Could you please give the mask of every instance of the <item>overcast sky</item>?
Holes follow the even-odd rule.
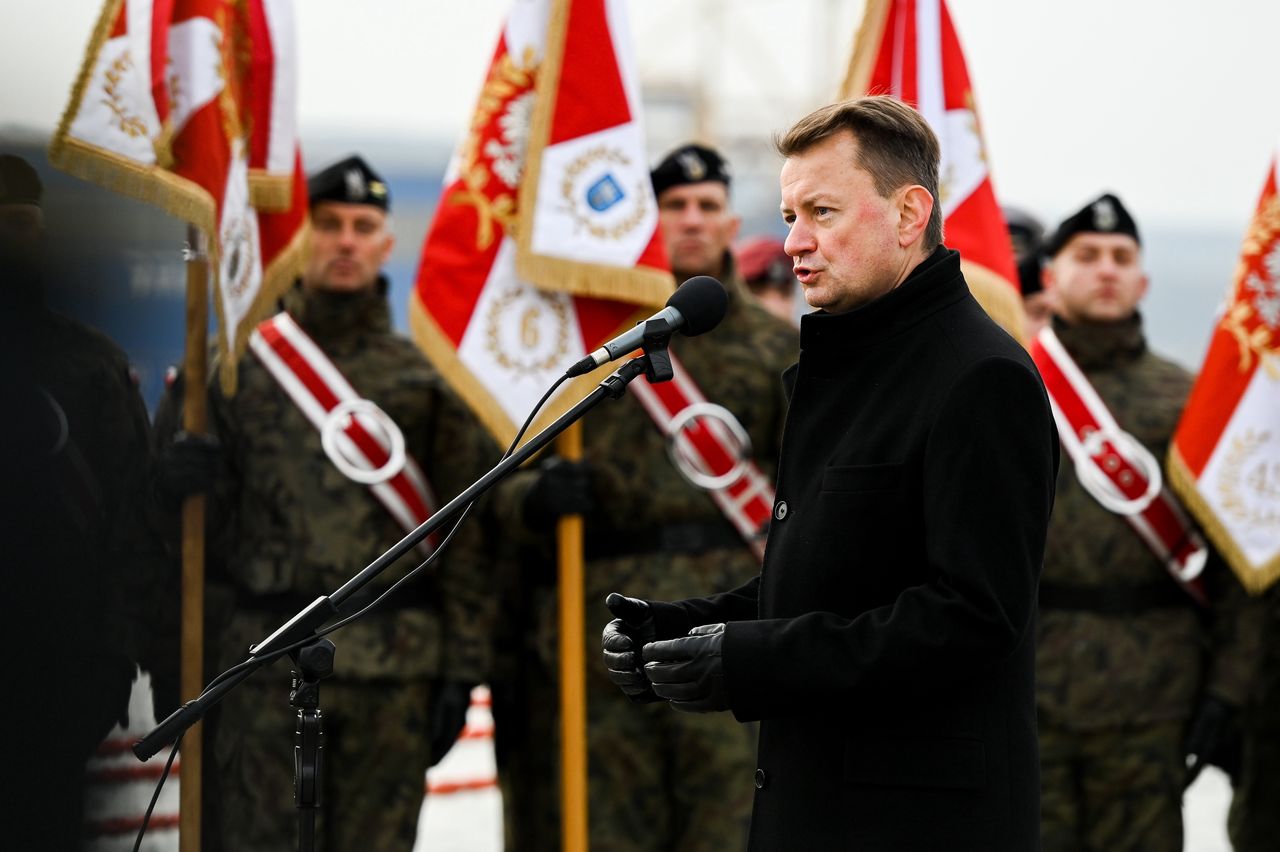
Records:
[[[1280,2],[1263,0],[950,0],[949,5],[966,51],[1000,199],[1054,215],[1071,212],[1102,189],[1114,189],[1144,220],[1244,228],[1280,134],[1280,80],[1276,60]],[[507,0],[298,0],[302,134],[338,133],[416,139],[456,136],[464,126],[507,7]],[[637,53],[645,85],[698,83],[712,94],[711,134],[728,126],[757,128],[765,136],[828,99],[843,72],[863,4],[857,0],[633,0],[630,6]],[[74,0],[22,5],[19,25],[16,0],[4,0],[7,24],[0,31],[0,124],[19,124],[50,132],[58,120],[102,2]]]

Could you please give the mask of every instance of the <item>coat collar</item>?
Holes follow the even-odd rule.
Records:
[[[969,291],[961,273],[959,252],[940,246],[911,272],[901,285],[868,303],[847,313],[831,314],[820,311],[803,316],[801,320],[801,358],[809,364],[813,358],[820,364],[841,358],[894,337],[923,322],[933,313],[966,297]]]

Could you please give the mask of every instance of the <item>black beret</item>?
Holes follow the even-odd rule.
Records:
[[[328,201],[370,205],[388,211],[390,207],[389,191],[386,182],[359,155],[352,155],[311,175],[308,180],[309,201],[312,206],[319,202]]]
[[[1128,235],[1141,244],[1136,222],[1115,195],[1107,193],[1088,203],[1080,210],[1063,221],[1045,243],[1044,250],[1049,257],[1056,256],[1073,236],[1080,233],[1111,233]]]
[[[651,173],[655,196],[674,186],[711,181],[721,182],[728,188],[730,181],[730,171],[726,162],[720,154],[711,148],[694,143],[690,143],[675,149],[665,157]]]
[[[1042,273],[1042,256],[1036,251],[1031,251],[1017,261],[1017,270],[1021,294],[1024,298],[1039,292],[1043,291]]]
[[[1006,205],[1001,208],[1013,245],[1015,256],[1015,260],[1019,261],[1032,251],[1038,250],[1044,238],[1044,226],[1036,217],[1018,207]]]
[[[28,204],[39,205],[42,194],[42,184],[36,171],[24,158],[4,153],[0,158],[0,203],[9,204]]]

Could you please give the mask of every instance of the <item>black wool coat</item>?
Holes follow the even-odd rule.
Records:
[[[956,252],[940,247],[896,289],[850,313],[803,318],[800,361],[783,377],[791,392],[767,553],[760,577],[739,589],[707,598],[653,605],[660,636],[678,636],[697,624],[727,622],[722,658],[730,707],[739,720],[761,720],[750,850],[1021,852],[1039,849],[1039,771],[1034,695],[1034,627],[1037,587],[1058,462],[1057,438],[1043,384],[1025,351],[990,320],[969,294]]]

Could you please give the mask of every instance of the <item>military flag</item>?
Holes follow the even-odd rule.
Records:
[[[674,287],[658,231],[658,215],[645,154],[640,100],[624,6],[615,0],[518,0],[505,23],[468,130],[457,149],[437,211],[425,240],[410,311],[414,336],[421,347],[499,440],[509,440],[539,397],[570,365],[634,322],[642,310],[662,306]],[[599,380],[597,376],[580,379],[550,401],[543,422],[557,416],[582,394],[574,391]]]
[[[946,244],[961,253],[964,275],[974,295],[991,316],[1017,339],[1026,342],[1017,272],[1006,224],[996,198],[974,94],[961,46],[945,0],[868,0],[841,92],[843,98],[886,94],[912,105],[924,116],[938,137],[941,146],[940,191]]]
[[[1277,148],[1246,237],[1224,309],[1212,333],[1208,351],[1172,441],[1167,464],[1171,485],[1250,592],[1259,593],[1280,578],[1280,188],[1280,152]]]
[[[516,0],[505,23],[469,127],[455,155],[434,220],[426,237],[409,311],[417,343],[500,441],[508,442],[542,394],[572,364],[667,300],[674,287],[658,231],[658,212],[645,155],[640,96],[622,0]],[[563,849],[587,849],[586,746],[582,577],[582,519],[561,518],[559,586]],[[609,366],[569,383],[548,404],[535,428],[564,412]],[[569,459],[580,455],[580,430],[575,427],[563,436],[557,452]]]
[[[242,351],[252,327],[298,270],[305,233],[306,205],[294,124],[291,18],[286,0],[107,0],[62,120],[50,146],[50,160],[61,169],[157,206],[197,227],[208,239],[216,307],[221,321],[220,350],[225,353],[223,379],[232,380],[234,358]],[[275,213],[260,213],[253,205],[250,173],[259,174],[260,191]]]

